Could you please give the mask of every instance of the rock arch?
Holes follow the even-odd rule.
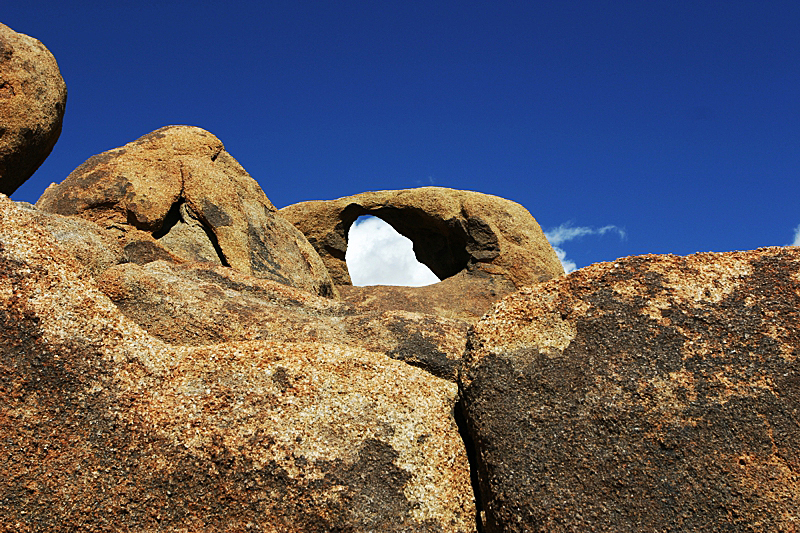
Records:
[[[436,187],[424,187],[416,189],[370,192],[328,201],[309,201],[285,207],[278,212],[295,225],[307,238],[319,253],[337,285],[352,285],[345,261],[349,228],[360,215],[372,215],[381,218],[413,242],[417,258],[443,280],[457,276],[477,279],[502,278],[517,288],[564,274],[557,257],[538,224],[526,209],[517,203],[487,194]]]
[[[430,268],[418,261],[411,241],[397,232],[393,227],[380,218],[372,216],[361,216],[352,224],[348,233],[348,242],[346,256],[346,261],[353,286],[394,285],[416,287],[438,283],[442,280],[432,272]]]
[[[347,236],[352,225],[360,216],[370,215],[381,219],[394,228],[397,232],[411,240],[414,246],[414,252],[420,262],[428,266],[435,275],[441,279],[449,278],[466,268],[470,258],[466,251],[468,235],[463,227],[450,221],[444,221],[431,214],[419,209],[390,206],[365,206],[354,203],[348,205],[341,213],[342,228]]]

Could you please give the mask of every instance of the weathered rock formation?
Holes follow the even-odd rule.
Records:
[[[577,531],[796,531],[800,515],[800,248],[771,248],[758,251],[688,256],[642,256],[587,267],[566,277],[520,291],[502,301],[476,325],[470,340],[461,382],[468,426],[478,452],[480,485],[488,532]]]
[[[281,217],[259,186],[224,148],[219,139],[203,129],[187,126],[168,126],[121,147],[92,157],[70,174],[63,183],[49,186],[36,205],[44,211],[65,215],[77,215],[115,232],[130,254],[146,256],[144,260],[160,259],[208,262],[228,266],[243,272],[329,296],[335,294],[329,275],[315,251],[298,231]]]
[[[98,286],[127,317],[161,340],[175,344],[197,345],[246,340],[268,340],[284,342],[307,341],[344,344],[368,349],[422,368],[436,376],[455,382],[465,346],[467,323],[426,313],[374,310],[319,296],[269,280],[258,279],[227,268],[200,264],[176,265],[163,261],[155,261],[142,266],[132,263],[121,264],[108,269],[98,278]]]
[[[307,202],[276,211],[263,192],[211,134],[198,128],[171,126],[88,160],[61,184],[50,186],[36,206],[0,199],[0,530],[17,532],[54,531],[476,532],[558,531],[797,531],[800,510],[800,247],[690,256],[642,256],[591,266],[566,276],[533,217],[518,204],[483,194],[435,188],[367,193],[328,202]],[[344,260],[348,228],[362,214],[378,215],[415,242],[416,255],[444,280],[428,287],[351,287]],[[0,156],[36,161],[40,147],[16,143],[0,131]],[[8,29],[0,25],[0,66],[24,57],[7,44]],[[0,110],[20,87],[4,74],[0,82]]]
[[[309,341],[339,342],[379,352],[427,370],[432,374],[455,382],[466,339],[467,323],[428,312],[383,310],[366,302],[356,305],[320,296],[270,280],[258,278],[224,267],[202,262],[186,263],[175,257],[164,259],[140,252],[138,248],[122,245],[112,232],[80,218],[46,213],[26,203],[16,203],[17,207],[26,210],[34,225],[49,233],[61,249],[73,256],[124,314],[157,338],[173,344],[196,345],[244,340]]]
[[[87,271],[90,276],[99,276],[107,269],[118,264],[132,262],[139,263],[152,261],[152,258],[132,253],[137,249],[133,247],[126,247],[118,240],[113,232],[106,230],[91,222],[77,217],[69,217],[43,212],[32,205],[24,202],[20,202],[15,205],[21,209],[28,211],[27,215],[35,226],[49,233],[62,249],[74,257]],[[181,261],[174,256],[170,256],[177,261]],[[169,254],[163,249],[164,256]]]
[[[355,304],[366,301],[379,303],[383,309],[421,310],[434,308],[455,318],[476,320],[500,297],[521,287],[537,283],[563,274],[563,268],[536,221],[525,208],[514,202],[486,194],[435,187],[424,187],[410,190],[369,192],[329,201],[309,201],[285,207],[278,212],[300,229],[319,253],[337,285],[347,287],[341,295]],[[354,221],[361,215],[377,215],[413,242],[416,258],[431,269],[444,282],[423,288],[352,287],[345,260],[348,232]]]
[[[32,210],[0,197],[0,436],[0,523],[16,531],[75,530],[256,531],[475,531],[475,512],[466,453],[451,413],[456,397],[456,385],[376,352],[336,343],[247,341],[194,347],[169,345],[148,334],[129,319],[96,287],[91,277],[36,221]]]
[[[0,193],[10,195],[33,174],[51,152],[61,132],[67,94],[66,87],[55,59],[46,47],[38,40],[16,32],[0,22]]]

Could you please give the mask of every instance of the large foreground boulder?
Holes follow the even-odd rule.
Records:
[[[39,40],[14,31],[0,22],[0,193],[10,195],[31,176],[51,152],[61,132],[67,94],[66,86],[54,57]]]
[[[61,184],[49,186],[37,203],[37,207],[51,213],[82,217],[116,233],[127,249],[136,250],[155,259],[168,259],[174,256],[187,262],[206,262],[230,267],[254,276],[269,279],[327,296],[336,295],[329,274],[315,251],[295,227],[282,218],[256,182],[225,150],[220,140],[205,130],[188,126],[167,126],[126,145],[92,157],[74,171]]]
[[[345,259],[349,229],[360,215],[378,216],[412,241],[416,258],[444,282],[429,287],[396,289],[391,291],[369,287],[347,289],[348,298],[355,303],[365,300],[381,301],[385,308],[416,310],[437,307],[441,310],[449,309],[455,317],[477,319],[500,297],[519,288],[563,275],[563,268],[537,222],[525,208],[515,202],[486,194],[435,187],[425,187],[416,189],[368,192],[335,200],[302,202],[282,208],[279,213],[297,226],[319,253],[337,285],[350,286],[351,282]]]
[[[466,453],[452,414],[457,385],[378,353],[337,343],[247,341],[204,346],[174,346],[157,339],[128,319],[95,285],[92,276],[37,222],[32,210],[0,197],[0,440],[0,524],[13,531],[260,531],[283,532],[375,531],[475,531],[475,512]]]
[[[800,248],[771,248],[756,251],[688,256],[643,256],[590,266],[566,277],[523,290],[504,299],[477,324],[470,339],[461,378],[467,424],[477,450],[486,532],[639,531],[796,531],[800,513]]]
[[[73,256],[96,281],[98,286],[124,314],[154,336],[168,343],[182,345],[200,345],[243,340],[304,341],[337,342],[375,351],[424,369],[436,376],[455,382],[466,342],[467,322],[424,312],[385,310],[375,302],[362,302],[358,305],[321,296],[267,279],[257,278],[229,268],[206,263],[180,263],[180,259],[168,253],[153,238],[148,247],[123,245],[112,232],[82,218],[45,213],[30,204],[19,202],[16,207],[26,210],[31,224],[47,232],[63,250]]]

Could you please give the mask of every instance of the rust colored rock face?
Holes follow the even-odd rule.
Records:
[[[456,397],[456,385],[373,351],[337,343],[249,341],[201,346],[174,346],[157,339],[127,318],[95,285],[92,276],[37,223],[32,211],[0,197],[0,437],[0,524],[16,531],[78,530],[83,531],[437,531],[475,531],[475,513],[466,454],[451,413]]]
[[[67,94],[66,86],[54,57],[40,41],[15,31],[0,23],[0,193],[10,195],[31,176],[51,152],[61,132]]]
[[[352,285],[345,260],[348,232],[354,221],[361,215],[373,215],[381,218],[414,243],[414,250],[418,260],[429,267],[440,279],[453,281],[422,288],[396,290],[384,304],[408,310],[433,306],[450,311],[455,316],[477,318],[499,297],[513,290],[561,275],[563,270],[557,257],[535,220],[525,208],[514,202],[486,194],[435,187],[425,187],[417,189],[368,192],[335,200],[305,202],[285,207],[279,212],[299,228],[319,253],[337,285]],[[352,300],[378,299],[373,287],[347,289]]]
[[[158,258],[166,258],[155,249],[162,248],[184,261],[213,263],[231,267],[243,272],[328,296],[336,295],[331,280],[321,260],[300,232],[280,216],[259,186],[225,150],[219,139],[203,129],[187,126],[167,126],[122,147],[92,157],[70,174],[63,183],[49,186],[36,205],[41,209],[52,213],[80,216],[118,233],[126,245]],[[158,247],[153,246],[153,239],[158,240]]]
[[[488,531],[796,531],[800,513],[800,248],[771,248],[754,251],[688,256],[641,256],[590,266],[563,278],[525,289],[504,299],[474,327],[461,378],[468,427],[479,454],[479,475]]]

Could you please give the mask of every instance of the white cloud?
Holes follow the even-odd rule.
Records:
[[[800,246],[800,225],[798,225],[798,226],[795,230],[794,241],[792,245],[795,246]]]
[[[576,227],[571,225],[571,222],[568,222],[544,233],[552,245],[558,245],[564,242],[588,235],[602,235],[609,232],[617,232],[621,239],[625,239],[626,235],[625,231],[613,225],[608,225],[597,229],[589,227]]]
[[[608,225],[598,228],[572,226],[571,222],[567,222],[557,227],[545,232],[545,236],[553,247],[566,273],[573,272],[577,267],[575,262],[566,258],[566,252],[560,245],[571,240],[589,235],[603,235],[610,232],[614,232],[618,234],[621,239],[626,239],[626,234],[624,230],[614,225]]]
[[[354,286],[378,285],[420,286],[429,285],[440,281],[427,267],[417,261],[413,251],[413,246],[410,240],[396,232],[389,224],[378,218],[371,217],[361,217],[350,227],[346,257],[346,263]]]
[[[566,273],[574,272],[577,268],[576,263],[570,260],[566,259],[566,252],[562,249],[554,245],[553,248]]]

